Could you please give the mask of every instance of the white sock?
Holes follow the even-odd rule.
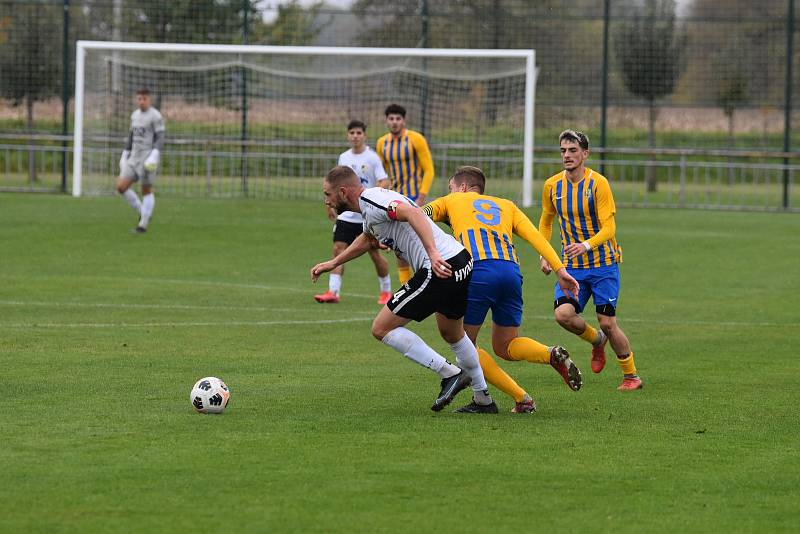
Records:
[[[155,198],[153,192],[143,196],[142,201],[141,214],[141,218],[139,224],[142,228],[147,228],[154,209],[155,203]]]
[[[380,290],[382,293],[385,292],[391,292],[391,279],[389,275],[388,275],[384,277],[377,277],[379,278]]]
[[[459,368],[453,365],[431,348],[415,333],[403,327],[399,327],[390,331],[381,341],[401,353],[408,358],[422,366],[431,369],[439,374],[444,379],[459,373]]]
[[[126,201],[136,212],[140,214],[141,210],[142,204],[135,192],[131,189],[127,189],[122,195]]]
[[[331,273],[329,276],[329,291],[337,295],[339,295],[342,283],[342,275]]]
[[[456,356],[457,365],[466,372],[471,377],[473,392],[477,395],[488,390],[488,388],[479,361],[477,350],[465,333],[463,338],[459,341],[450,345]]]

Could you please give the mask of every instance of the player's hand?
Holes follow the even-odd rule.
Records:
[[[338,220],[337,219],[337,215],[334,209],[329,207],[325,207],[327,208],[327,213],[329,220],[334,221]]]
[[[426,194],[422,193],[420,193],[415,201],[418,206],[422,207],[425,203]]]
[[[439,278],[445,279],[452,276],[452,267],[437,253],[430,256],[431,264],[432,269],[434,274]]]
[[[561,268],[556,273],[558,279],[558,283],[563,292],[577,301],[580,288],[579,283],[568,273],[566,268]]]
[[[144,165],[145,169],[149,172],[153,172],[157,169],[160,157],[160,153],[158,149],[153,149],[150,153],[145,161]]]
[[[552,269],[548,262],[544,258],[540,258],[540,266],[541,270],[545,275],[549,275],[552,271]]]
[[[572,243],[574,244],[567,245],[564,250],[568,258],[572,259],[584,254],[589,250],[584,243]]]
[[[320,276],[326,272],[333,270],[336,266],[331,259],[330,261],[323,262],[316,265],[312,268],[310,273],[312,282],[316,283]]]

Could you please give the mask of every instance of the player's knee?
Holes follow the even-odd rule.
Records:
[[[371,332],[373,336],[379,341],[382,341],[384,337],[388,334],[389,330],[385,327],[387,326],[380,324],[377,320],[373,322]]]
[[[504,339],[502,340],[494,340],[493,338],[492,344],[493,350],[496,355],[501,358],[505,360],[509,360],[508,349],[509,341]]]
[[[440,334],[443,340],[451,344],[456,343],[462,340],[465,335],[464,330],[458,330],[447,328],[439,328]]]
[[[601,329],[606,335],[610,335],[616,328],[616,321],[615,317],[598,314],[598,319],[599,325]]]
[[[560,306],[554,310],[554,316],[557,322],[562,326],[569,324],[576,314],[574,307],[568,304]]]

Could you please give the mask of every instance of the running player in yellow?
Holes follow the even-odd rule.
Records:
[[[386,125],[390,132],[378,139],[375,149],[387,173],[391,179],[391,189],[411,199],[419,205],[423,205],[434,179],[435,172],[431,155],[427,142],[423,135],[406,127],[406,109],[398,104],[391,104],[385,109]],[[411,266],[398,257],[398,273],[400,285],[404,285],[412,277]]]
[[[539,226],[541,234],[549,241],[555,216],[559,216],[562,247],[562,259],[571,275],[581,283],[578,299],[564,294],[558,284],[555,289],[554,312],[556,321],[564,328],[593,345],[591,366],[594,373],[599,373],[605,366],[604,344],[609,341],[616,354],[624,376],[623,381],[617,389],[623,391],[642,389],[642,382],[635,367],[633,352],[627,337],[617,324],[616,317],[620,283],[619,264],[622,260],[621,249],[616,241],[615,202],[607,179],[584,165],[589,155],[589,141],[584,133],[566,129],[559,137],[563,171],[551,177],[545,182],[542,199],[542,213]],[[589,325],[579,316],[590,298],[593,298],[600,327],[599,331]],[[541,269],[546,275],[552,271],[552,260],[541,258]]]
[[[471,253],[474,265],[469,287],[467,308],[464,320],[464,329],[474,344],[488,311],[492,309],[492,345],[496,355],[507,360],[549,364],[559,372],[569,387],[577,391],[582,385],[582,376],[564,348],[559,346],[546,346],[530,338],[520,337],[519,332],[523,311],[522,282],[518,259],[513,243],[513,234],[522,237],[554,265],[559,281],[559,286],[568,294],[578,295],[578,283],[567,272],[554,249],[536,229],[528,217],[512,201],[484,194],[486,177],[480,168],[468,166],[458,168],[448,184],[450,194],[433,201],[422,208],[435,222],[447,222],[452,228],[453,234]],[[516,404],[511,412],[528,413],[536,410],[535,401],[510,376],[503,371],[486,351],[478,348],[479,358],[487,381],[515,399]]]

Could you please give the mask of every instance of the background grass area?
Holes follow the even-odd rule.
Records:
[[[629,395],[614,391],[621,375],[613,360],[600,376],[589,372],[587,346],[558,328],[551,319],[551,279],[536,273],[533,252],[519,245],[526,275],[524,332],[545,342],[565,344],[584,370],[585,386],[579,393],[570,392],[550,368],[520,363],[503,365],[537,400],[540,412],[531,416],[510,415],[511,400],[497,393],[500,415],[469,417],[427,409],[438,390],[437,378],[370,338],[378,284],[368,260],[362,258],[347,268],[341,305],[315,305],[307,268],[330,253],[330,226],[318,202],[229,201],[159,199],[151,231],[142,237],[127,233],[136,219],[120,199],[0,194],[0,357],[5,393],[0,425],[3,431],[0,531],[327,531],[649,531],[794,531],[800,519],[800,465],[796,381],[800,368],[791,340],[800,323],[793,297],[800,292],[798,215],[623,209],[617,221],[625,258],[619,320],[632,341],[646,389]],[[231,386],[232,402],[223,416],[202,416],[192,412],[187,395],[196,378],[216,374]],[[445,355],[450,353],[430,322],[412,327]]]

